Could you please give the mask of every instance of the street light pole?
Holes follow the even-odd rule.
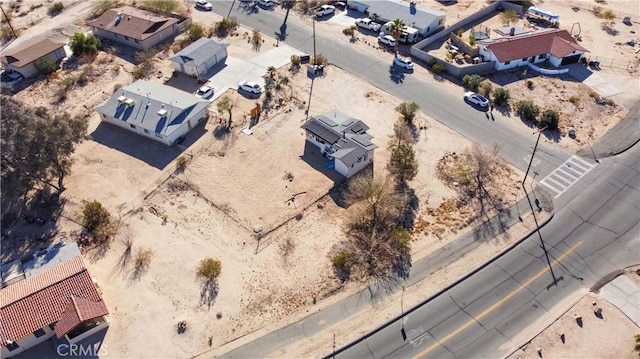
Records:
[[[547,127],[546,125],[545,127],[541,129],[538,131],[538,135],[529,164],[524,177],[523,179],[522,186],[523,184],[523,187],[531,167],[540,138],[542,133]]]

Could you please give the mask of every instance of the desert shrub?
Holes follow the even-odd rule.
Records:
[[[6,25],[1,27],[0,28],[0,40],[4,42],[6,42],[14,38],[14,34],[10,26]],[[20,35],[19,34],[16,30],[16,35]]]
[[[221,261],[208,257],[202,260],[201,260],[198,266],[196,274],[198,278],[207,281],[212,281],[216,280],[219,276],[221,272]]]
[[[528,89],[532,90],[534,87],[534,82],[531,80],[527,80],[525,84]]]
[[[458,32],[457,30],[456,34],[458,37],[462,37],[462,36],[464,32],[464,30],[462,29],[458,29]]]
[[[472,33],[469,37],[469,42],[471,46],[475,46],[476,42],[476,39],[474,35]]]
[[[543,111],[539,119],[539,126],[542,127],[546,127],[551,130],[555,130],[558,128],[559,120],[559,115],[556,111],[548,109],[544,111]]]
[[[477,91],[480,84],[485,79],[481,76],[476,74],[469,74],[463,76],[462,81],[464,87],[472,91]]]
[[[115,93],[118,89],[122,88],[122,84],[118,83],[114,85],[113,88],[113,93]]]
[[[395,109],[402,117],[404,121],[408,123],[412,123],[415,117],[415,115],[419,107],[415,102],[407,103],[409,102],[401,102]]]
[[[158,14],[165,15],[169,15],[173,12],[178,12],[181,6],[179,0],[143,0],[141,6],[142,8]]]
[[[342,32],[344,35],[353,36],[355,33],[355,29],[354,29],[351,27],[347,27],[342,30]]]
[[[38,71],[42,74],[46,76],[56,71],[57,70],[57,66],[56,62],[52,59],[47,57],[42,57],[40,58],[34,62],[34,65]]]
[[[568,98],[569,102],[576,106],[578,106],[580,102],[580,97],[575,95],[573,95]]]
[[[432,66],[433,71],[437,73],[442,73],[446,72],[446,66],[443,64],[437,63]]]
[[[93,18],[98,17],[108,10],[117,6],[118,4],[118,0],[100,0],[95,2],[92,15]]]
[[[496,105],[502,106],[507,105],[510,99],[510,94],[509,90],[501,87],[502,88],[497,88],[494,92],[494,101]]]
[[[142,248],[138,250],[136,257],[134,261],[134,267],[136,272],[143,272],[147,270],[150,264],[151,260],[153,256],[153,251],[150,249]]]
[[[55,16],[62,12],[64,8],[64,6],[61,2],[57,2],[48,7],[47,12],[48,15],[51,16]]]
[[[116,64],[112,66],[112,72],[117,75],[118,73],[119,75],[120,69],[120,65]]]
[[[186,168],[188,164],[189,161],[188,160],[185,156],[181,156],[177,158],[176,163],[176,170],[179,172],[183,172]]]
[[[489,98],[493,90],[492,85],[490,82],[484,81],[480,84],[478,91],[478,92],[484,96],[484,97]]]
[[[203,37],[207,37],[206,35],[206,31],[205,27],[198,23],[191,23],[191,24],[187,26],[186,31],[187,36],[191,43]]]
[[[301,60],[300,56],[296,55],[291,55],[290,61],[292,66],[300,66],[301,62]]]
[[[228,17],[230,18],[225,18],[220,21],[215,23],[213,30],[216,35],[220,37],[224,37],[231,33],[233,33],[238,26],[238,20],[234,17]]]
[[[317,54],[315,58],[313,60],[313,64],[316,65],[327,65],[328,63],[328,59],[322,54]]]
[[[99,39],[92,34],[86,35],[83,33],[78,32],[71,36],[69,43],[69,46],[75,56],[89,55],[94,56],[101,48],[101,43]]]
[[[134,79],[141,79],[145,78],[146,74],[146,72],[144,68],[144,66],[140,65],[136,66],[135,66],[132,72],[132,75]]]
[[[258,29],[254,29],[252,32],[252,34],[250,42],[252,43],[254,50],[259,50],[263,41],[262,35],[260,31]]]
[[[597,6],[597,5],[592,8],[592,11],[596,17],[601,17],[603,8],[601,6]]]
[[[433,67],[437,62],[434,58],[429,58],[426,63],[429,67]]]
[[[604,19],[612,23],[616,19],[616,15],[615,14],[612,10],[608,9],[603,12],[602,12],[600,16]]]
[[[536,105],[530,100],[522,100],[517,102],[515,106],[515,110],[516,114],[527,120],[531,121],[535,121],[540,112],[540,108]]]
[[[337,273],[339,277],[344,278],[348,278],[350,273],[351,259],[352,261],[353,254],[346,250],[342,250],[331,258],[331,262],[335,272]]]

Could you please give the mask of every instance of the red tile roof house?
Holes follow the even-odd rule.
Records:
[[[182,32],[191,20],[160,16],[156,14],[132,7],[126,6],[125,7],[110,9],[97,18],[87,22],[97,37],[107,39],[127,45],[137,49],[146,50],[164,41],[171,40]]]
[[[555,67],[579,62],[583,56],[588,50],[578,44],[567,30],[552,29],[516,34],[511,36],[507,33],[503,37],[478,41],[479,51],[485,61],[496,61],[495,68],[498,71],[526,65],[528,61],[534,64],[546,61]]]
[[[38,74],[39,72],[35,65],[36,60],[45,57],[49,58],[57,62],[67,56],[64,47],[65,43],[53,41],[48,38],[44,38],[34,41],[30,41],[15,48],[2,53],[0,56],[0,61],[5,69],[14,71],[20,73],[24,78],[28,78]]]
[[[1,358],[8,358],[49,339],[54,335],[70,344],[74,344],[107,327],[108,323],[105,317],[109,312],[78,251],[77,255],[63,261],[53,259],[40,270],[26,270],[19,275],[27,277],[16,281],[3,282],[4,287],[0,290],[0,336]],[[74,243],[66,246],[78,248]]]

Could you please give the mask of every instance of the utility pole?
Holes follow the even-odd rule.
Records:
[[[1,10],[5,20],[6,20],[11,30],[14,37],[15,38],[17,38],[18,37],[14,30],[14,29],[11,24],[9,17],[6,14],[2,6],[0,6],[0,10]]]
[[[336,349],[335,333],[333,333],[333,359],[335,359]]]
[[[522,186],[523,184],[523,187],[525,182],[531,167],[540,138],[540,137],[542,133],[547,127],[546,125],[545,127],[541,129],[538,131],[538,135],[529,164],[523,179]]]
[[[315,25],[315,15],[313,18],[313,48],[314,54],[313,52],[314,58],[314,64],[315,66],[316,56],[316,42]]]
[[[233,1],[230,8],[227,16],[226,19],[229,19],[231,13],[235,4],[236,0],[233,0]]]

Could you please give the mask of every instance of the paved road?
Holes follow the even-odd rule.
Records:
[[[562,184],[555,195],[556,216],[541,232],[548,252],[545,256],[537,236],[530,237],[520,245],[457,286],[420,307],[405,317],[403,338],[401,321],[392,323],[366,339],[348,348],[336,356],[357,358],[370,357],[496,357],[505,355],[519,343],[517,335],[540,316],[549,315],[552,307],[573,292],[589,286],[609,272],[622,266],[639,262],[640,245],[638,236],[640,176],[638,172],[640,165],[638,146],[618,157],[606,159],[596,166],[587,159],[575,159],[569,154],[540,143],[533,164],[532,175],[542,178],[552,174],[554,179]],[[330,39],[317,30],[317,50],[329,58],[330,62],[404,100],[416,102],[424,112],[472,140],[488,146],[499,141],[503,146],[502,157],[521,170],[526,170],[535,138],[531,133],[505,123],[485,121],[483,114],[465,105],[460,98],[452,97],[428,83],[410,75],[404,78],[392,77],[387,62],[356,52],[349,44]],[[231,13],[242,23],[265,33],[277,33],[282,21],[282,13],[269,11],[248,15],[234,9]],[[294,15],[289,17],[286,43],[302,51],[312,52],[311,29],[297,23]],[[264,355],[304,335],[304,326],[291,326],[277,337],[262,341],[258,353]],[[578,174],[563,170],[578,160],[587,163]],[[231,2],[216,2],[216,11],[224,15],[228,13]],[[227,355],[231,357],[252,352],[251,343]],[[348,317],[350,308],[343,308],[343,314]],[[551,263],[553,277],[548,269]],[[575,180],[562,181],[570,177]]]

